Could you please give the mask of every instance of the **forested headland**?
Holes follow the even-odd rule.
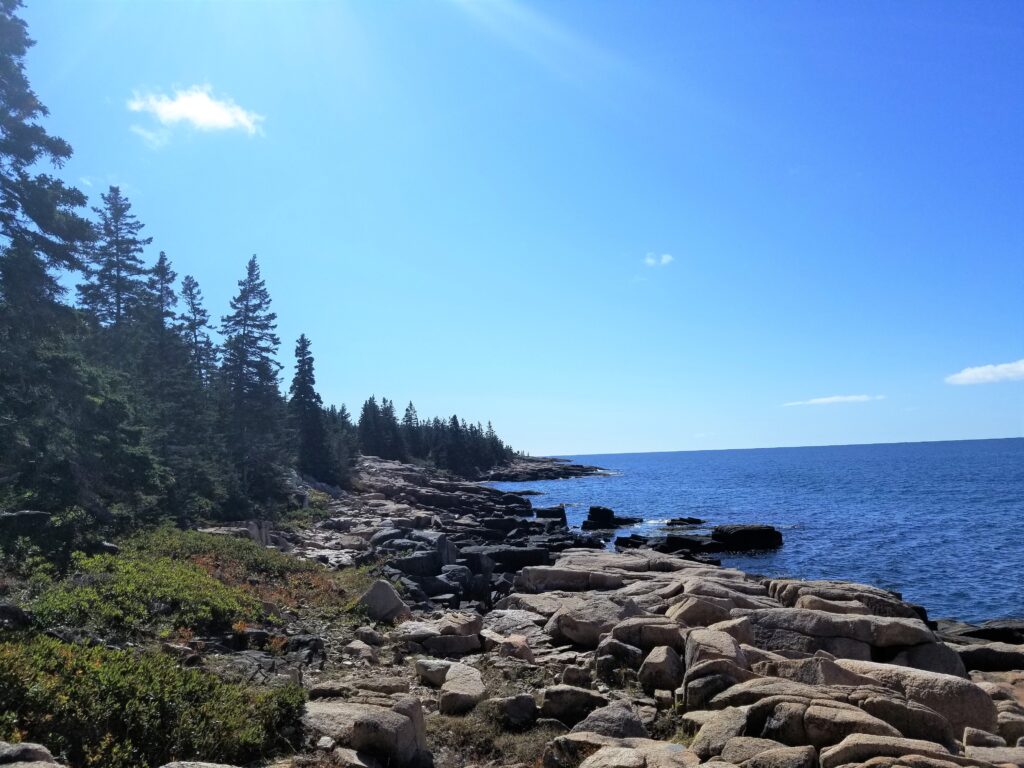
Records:
[[[59,176],[73,148],[42,126],[48,112],[29,84],[23,61],[31,42],[15,1],[5,1],[0,14],[0,261],[0,509],[74,510],[96,521],[272,517],[287,505],[296,474],[329,486],[347,486],[353,460],[358,453],[430,464],[469,479],[510,459],[513,451],[491,429],[456,417],[420,419],[412,402],[399,415],[392,400],[369,397],[355,420],[344,405],[325,405],[317,391],[312,341],[304,334],[295,342],[293,366],[280,361],[291,349],[277,335],[277,317],[256,256],[239,258],[241,278],[229,308],[207,308],[196,276],[176,274],[171,256],[160,249],[122,190],[113,185],[93,201]]]

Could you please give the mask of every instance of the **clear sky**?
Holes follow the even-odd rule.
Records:
[[[280,321],[287,377],[296,336],[311,336],[322,397],[355,410],[371,392],[416,405],[421,413],[489,420],[513,446],[535,453],[590,453],[1020,436],[1024,428],[1024,2],[527,2],[520,0],[370,2],[29,2],[23,13],[38,44],[28,56],[29,78],[51,113],[50,126],[76,149],[63,174],[95,199],[110,184],[120,184],[159,249],[200,282],[213,315],[222,315],[250,254],[257,253]]]

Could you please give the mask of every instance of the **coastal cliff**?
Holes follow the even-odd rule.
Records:
[[[1024,623],[1003,622],[981,627],[932,622],[924,609],[874,586],[843,582],[761,578],[719,566],[708,551],[657,552],[645,541],[611,551],[614,529],[569,530],[563,508],[534,507],[528,495],[506,492],[414,465],[363,456],[355,469],[355,490],[327,498],[307,488],[308,500],[321,504],[316,514],[298,524],[253,523],[188,533],[195,553],[201,542],[254,543],[288,562],[310,564],[320,586],[291,601],[281,595],[289,569],[250,575],[278,619],[217,634],[197,632],[164,642],[163,654],[181,665],[229,680],[244,679],[270,692],[297,683],[307,700],[282,735],[293,756],[278,758],[277,766],[371,766],[542,765],[546,768],[654,768],[705,764],[720,768],[835,768],[842,765],[928,767],[1024,764],[1024,661]],[[598,469],[526,458],[503,474],[502,479],[589,475]],[[54,761],[44,745],[0,745],[0,764],[45,765]],[[753,538],[732,527],[716,549],[778,544],[762,530]],[[9,604],[2,613],[9,630],[33,626],[32,613]],[[49,632],[68,642],[82,641],[82,627],[52,627]],[[612,511],[595,508],[591,519],[616,524]],[[222,555],[210,572],[222,576],[230,558]]]

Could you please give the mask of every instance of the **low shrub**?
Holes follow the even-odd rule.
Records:
[[[144,557],[130,554],[85,556],[79,553],[74,556],[68,577],[45,588],[30,604],[37,623],[46,628],[62,626],[88,629],[104,635],[138,635],[145,631],[186,628],[199,631],[216,631],[226,629],[239,620],[257,620],[262,618],[262,610],[258,600],[244,591],[221,582],[193,563],[174,560],[168,557]]]
[[[363,592],[373,581],[366,568],[351,568],[340,571],[332,571],[320,564],[262,546],[249,539],[164,527],[126,541],[125,552],[147,557],[166,557],[188,560],[225,584],[237,587],[263,601],[286,607],[302,605],[324,608],[348,608],[354,594]]]
[[[0,642],[0,740],[40,742],[75,768],[151,768],[175,760],[200,759],[206,761],[242,764],[261,759],[298,741],[304,694],[296,685],[267,690],[226,682],[202,670],[180,668],[170,657],[154,652],[137,653],[68,644],[46,637]]]
[[[518,764],[539,765],[545,746],[562,732],[549,726],[538,726],[529,730],[512,733],[505,731],[497,724],[488,720],[475,712],[465,716],[432,715],[426,721],[428,743],[437,755],[448,752],[452,758],[467,762],[498,762],[502,764]]]

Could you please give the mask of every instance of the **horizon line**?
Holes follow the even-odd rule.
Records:
[[[715,448],[639,451],[599,452],[585,453],[548,453],[526,454],[532,458],[579,458],[591,456],[638,455],[680,453],[694,453],[761,450],[788,450],[806,448],[834,448],[891,445],[910,445],[940,443],[1016,440],[1024,440],[1024,434],[1000,437],[966,438],[927,440],[884,441],[861,443],[837,443],[793,445],[759,446],[735,448]]]

